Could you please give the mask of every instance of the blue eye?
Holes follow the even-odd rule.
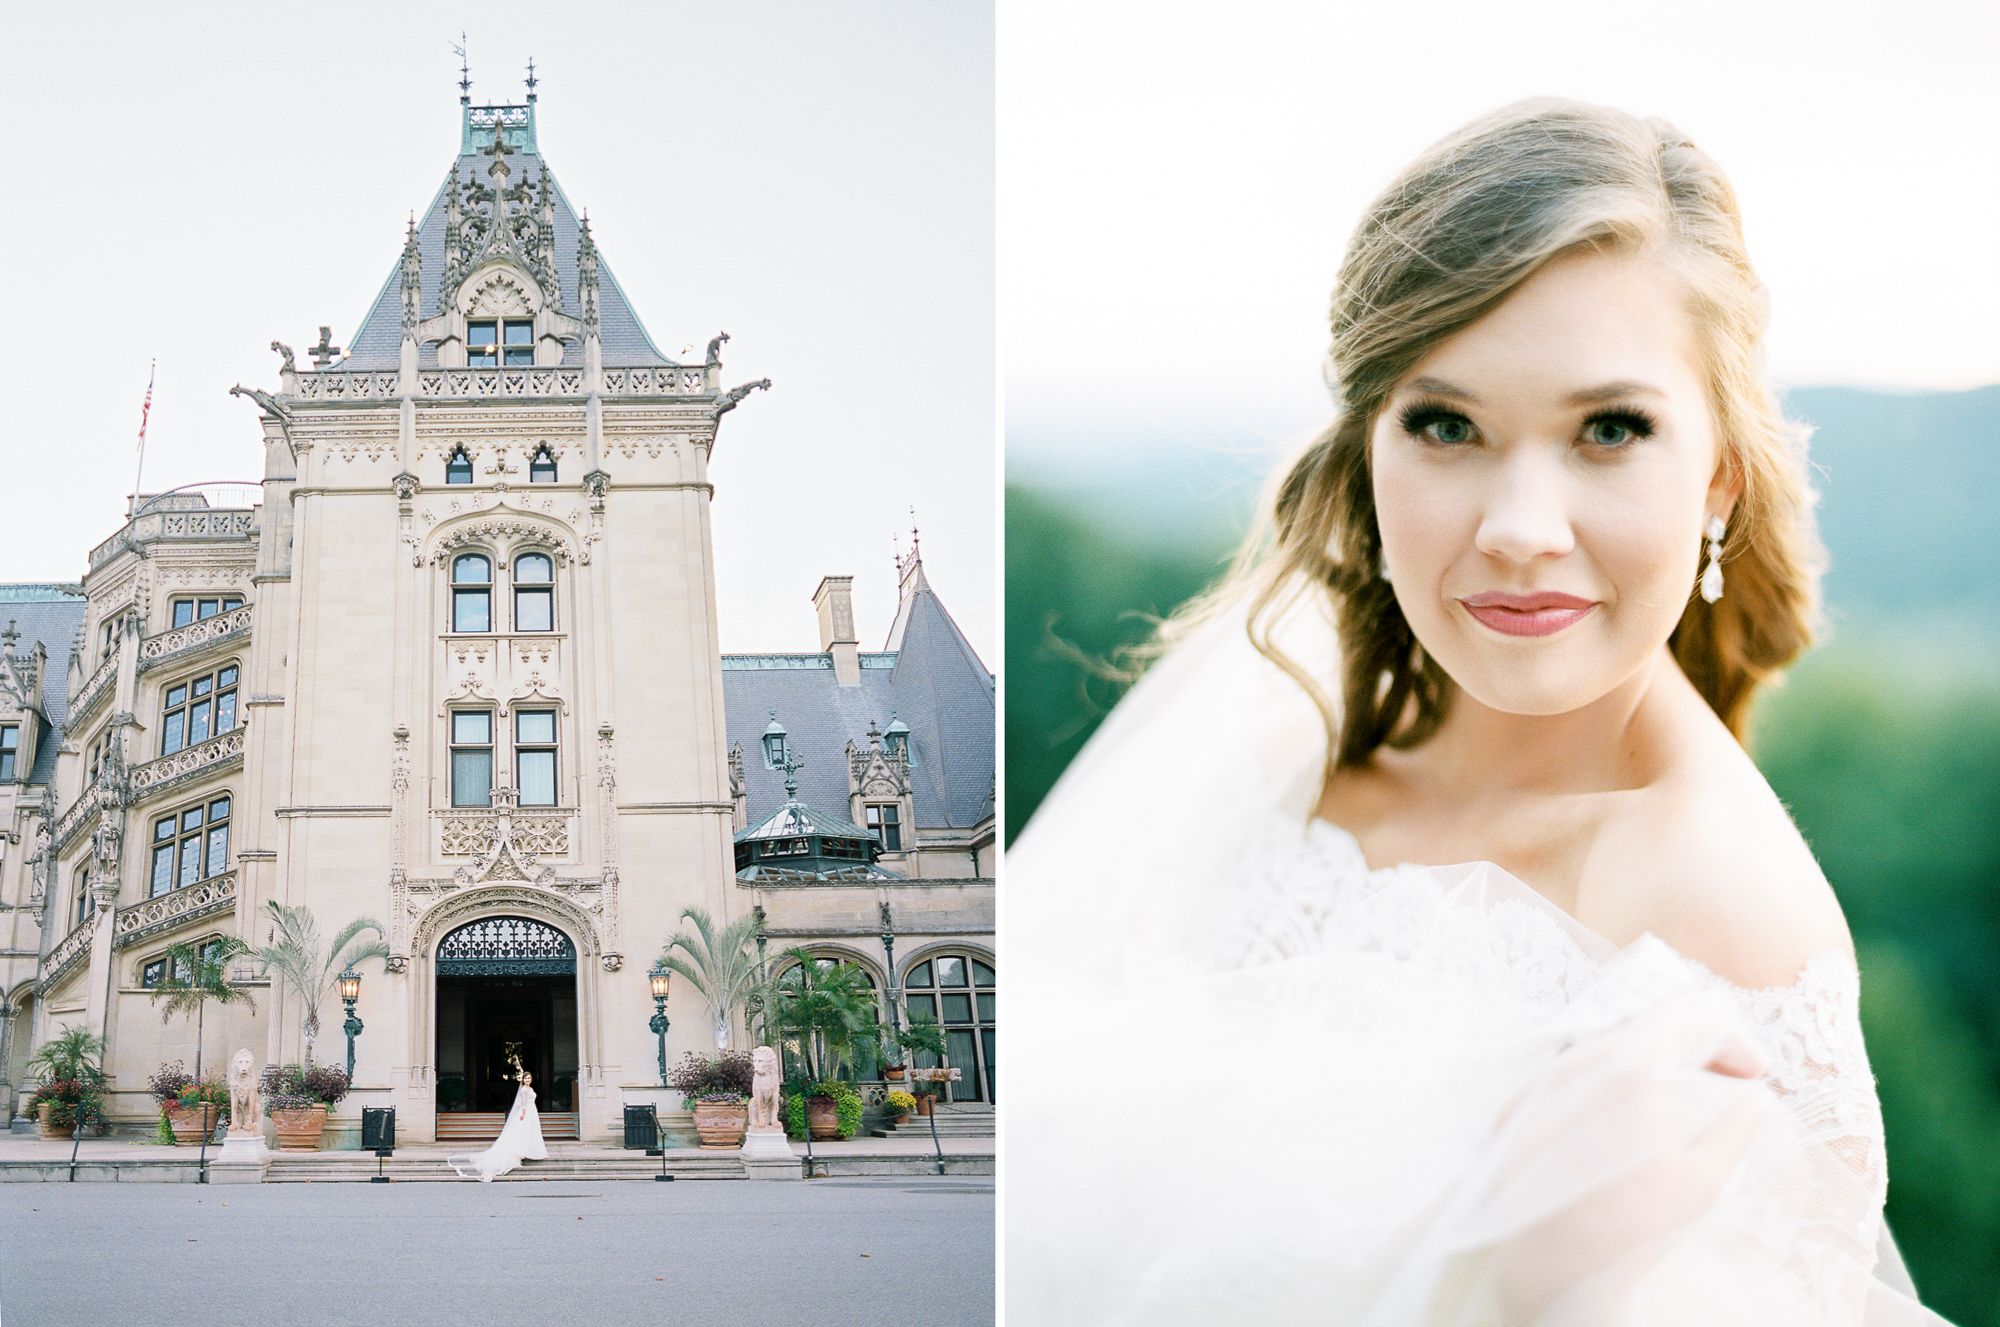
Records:
[[[1651,418],[1640,412],[1629,410],[1617,410],[1594,415],[1584,423],[1583,439],[1596,446],[1611,449],[1620,448],[1653,435],[1654,424]]]
[[[1469,419],[1457,412],[1428,405],[1416,405],[1405,411],[1398,422],[1408,435],[1442,445],[1455,446],[1469,444],[1477,439],[1477,431]]]

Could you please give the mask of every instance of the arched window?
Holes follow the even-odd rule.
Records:
[[[529,474],[530,482],[555,484],[558,480],[556,461],[548,445],[539,446],[531,460]]]
[[[977,955],[961,952],[936,954],[911,968],[905,982],[905,1006],[913,1023],[932,1019],[944,1025],[948,1064],[961,1070],[961,1081],[948,1084],[950,1101],[996,1101],[996,976],[994,968]],[[920,1051],[915,1061],[918,1068],[933,1067],[936,1058]]]
[[[518,631],[553,631],[553,561],[548,555],[537,553],[527,553],[517,557],[514,563],[514,629]]]
[[[454,559],[452,565],[452,630],[456,632],[487,632],[492,630],[491,599],[492,565],[489,558],[478,554],[463,554]]]
[[[471,485],[473,481],[473,469],[471,461],[462,447],[452,452],[447,462],[445,480],[448,485],[453,484]]]

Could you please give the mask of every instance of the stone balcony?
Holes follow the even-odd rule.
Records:
[[[415,400],[518,400],[579,399],[587,393],[586,374],[582,366],[522,367],[427,369],[417,371]],[[707,398],[719,391],[716,371],[705,365],[602,369],[604,398]],[[297,391],[287,399],[295,402],[386,404],[401,400],[401,374],[393,370],[347,370],[330,369],[297,373]]]
[[[87,959],[92,936],[96,927],[97,918],[94,913],[77,925],[72,931],[53,947],[41,965],[41,974],[37,983],[38,993],[46,994],[71,970]]]
[[[168,756],[134,767],[130,774],[130,789],[133,802],[144,800],[218,773],[242,767],[247,720],[242,720],[232,730],[187,747]]]
[[[254,541],[258,532],[257,512],[253,509],[160,509],[145,511],[112,536],[95,547],[89,555],[89,567],[94,572],[121,552],[160,541],[179,542]]]
[[[115,683],[119,653],[112,650],[99,664],[90,676],[75,693],[76,698],[70,706],[66,717],[68,725],[73,729],[83,725],[92,715],[99,704],[115,691]]]
[[[224,646],[248,640],[252,629],[254,603],[245,605],[147,638],[140,643],[137,670],[141,675],[154,668],[185,663],[212,647]]]
[[[156,935],[232,910],[237,898],[237,873],[233,870],[174,889],[166,893],[118,910],[115,926],[114,947],[123,948],[149,939]]]

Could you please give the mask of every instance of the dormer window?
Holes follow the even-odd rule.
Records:
[[[503,363],[509,366],[531,366],[534,361],[534,334],[532,321],[525,319],[479,319],[468,322],[467,351],[468,365],[472,367],[493,367]]]
[[[546,483],[553,484],[558,482],[556,462],[548,447],[544,445],[537,449],[531,460],[529,472],[530,483]]]
[[[449,485],[461,484],[470,485],[473,481],[473,468],[470,460],[462,447],[452,453],[447,461],[445,482]]]

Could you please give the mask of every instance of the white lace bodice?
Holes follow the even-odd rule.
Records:
[[[1857,1322],[1873,1263],[1886,1178],[1880,1111],[1858,1020],[1858,975],[1851,957],[1835,950],[1813,958],[1790,986],[1751,990],[1736,986],[1649,936],[1620,952],[1524,885],[1487,864],[1437,868],[1406,866],[1370,871],[1352,835],[1317,819],[1304,827],[1277,817],[1261,828],[1226,891],[1223,915],[1209,917],[1194,950],[1200,962],[1216,973],[1245,973],[1320,960],[1375,959],[1481,1000],[1485,1014],[1512,1007],[1518,1032],[1540,1011],[1552,1015],[1547,1046],[1554,1050],[1584,1027],[1602,1027],[1636,1012],[1676,979],[1726,1002],[1766,1057],[1766,1083],[1789,1126],[1762,1139],[1744,1169],[1767,1175],[1804,1166],[1809,1195],[1797,1217],[1796,1238],[1780,1253],[1800,1295],[1825,1322]]]

